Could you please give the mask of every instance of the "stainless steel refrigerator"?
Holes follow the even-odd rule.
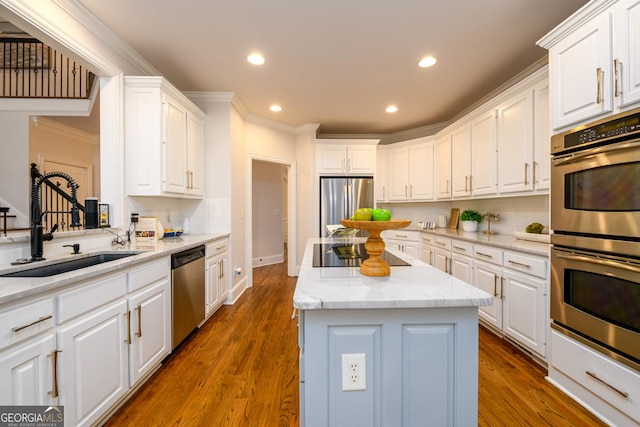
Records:
[[[351,217],[357,208],[374,207],[374,195],[373,178],[369,177],[320,177],[320,214],[319,237],[327,237],[329,234],[326,225],[339,224],[341,219],[347,219]]]

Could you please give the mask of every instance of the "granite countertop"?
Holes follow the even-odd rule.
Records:
[[[294,295],[293,304],[296,309],[306,310],[319,309],[359,309],[463,307],[487,305],[492,305],[492,296],[473,286],[405,254],[395,250],[387,248],[390,252],[408,262],[412,266],[391,267],[391,275],[384,277],[370,277],[361,275],[358,267],[334,267],[316,268],[312,267],[313,243],[339,242],[346,240],[313,238],[308,240]],[[363,242],[365,238],[356,238],[355,242]]]
[[[66,286],[104,274],[131,267],[142,263],[169,256],[174,253],[227,237],[230,234],[204,234],[200,235],[185,235],[175,238],[167,238],[157,241],[154,251],[146,251],[136,255],[48,277],[0,277],[0,304],[62,288]],[[19,266],[6,266],[6,268],[0,268],[0,274],[5,274],[15,271],[19,271],[73,259],[74,255],[66,255],[61,257],[53,257],[41,262]],[[111,246],[92,253],[111,252],[119,252],[136,251],[135,247],[129,245],[115,248]],[[87,252],[75,257],[90,256],[92,252]]]
[[[415,231],[428,234],[453,238],[479,244],[483,244],[498,247],[505,249],[510,249],[537,255],[548,257],[550,252],[550,244],[541,242],[517,239],[514,235],[502,234],[498,234],[490,235],[479,232],[464,232],[463,230],[443,228],[429,229],[423,229],[415,227],[410,227],[403,230]]]

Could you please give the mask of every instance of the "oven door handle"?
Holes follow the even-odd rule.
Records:
[[[584,152],[578,153],[565,158],[561,158],[557,159],[554,166],[558,166],[575,162],[579,161],[587,157],[597,154],[612,152],[627,149],[635,148],[640,147],[640,140],[634,140],[634,141],[608,145],[603,147],[587,150]]]
[[[598,259],[586,256],[572,255],[557,255],[557,258],[566,259],[572,261],[576,261],[585,262],[593,264],[607,266],[619,269],[621,269],[636,273],[640,273],[640,267],[636,267],[631,265],[624,264],[620,262]]]

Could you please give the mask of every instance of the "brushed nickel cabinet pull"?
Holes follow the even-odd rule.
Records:
[[[469,177],[467,176],[465,176],[465,190],[463,191],[467,192],[468,190],[468,181]]]
[[[129,345],[132,343],[131,338],[130,319],[131,321],[131,311],[129,310],[123,315],[126,317],[127,323],[127,339],[124,340],[125,343]]]
[[[407,187],[409,186],[405,185],[405,198],[408,197],[408,189]]]
[[[480,252],[476,252],[475,255],[478,255],[489,258],[490,259],[494,258],[492,257],[494,256]]]
[[[450,182],[449,180],[446,180],[446,186],[445,190],[446,190],[445,194],[449,194]]]
[[[524,174],[524,185],[528,185],[528,174],[529,164],[527,163],[525,163]]]
[[[141,322],[141,305],[139,305],[134,309],[137,311],[138,325],[138,330],[135,335],[139,337],[142,337]]]
[[[435,240],[435,243],[442,246],[446,246],[446,242],[442,242],[437,240]]]
[[[473,190],[472,175],[469,175],[469,191],[472,192]]]
[[[50,319],[52,319],[52,315],[50,315],[45,317],[41,317],[37,320],[25,325],[17,327],[12,328],[12,332],[16,333],[35,325]]]
[[[504,290],[504,278],[505,277],[501,276],[501,287],[500,296],[501,300],[503,300],[505,299]]]
[[[52,359],[52,380],[53,378],[52,385],[52,390],[47,393],[53,398],[57,398],[59,396],[58,377],[58,353],[63,352],[58,350],[53,350],[50,355]]]
[[[604,70],[603,72],[602,68],[598,67],[597,70],[597,96],[596,103],[600,105],[603,101],[603,87],[602,89]]]
[[[615,387],[609,384],[600,378],[599,378],[595,372],[585,371],[585,373],[599,382],[608,387],[626,399],[628,399],[629,395],[627,392],[622,391]]]
[[[621,94],[621,93],[619,85],[619,80],[620,62],[618,59],[614,59],[614,96],[618,98]]]
[[[225,261],[223,258],[221,261],[221,278],[224,279],[225,277]]]
[[[538,166],[538,163],[534,161],[533,164],[533,175],[532,180],[533,184],[535,184],[537,183],[536,174],[536,170]]]
[[[412,185],[409,185],[409,196],[411,197],[413,196]]]
[[[465,252],[466,252],[466,248],[461,247],[457,246],[454,245],[453,248],[460,251]]]

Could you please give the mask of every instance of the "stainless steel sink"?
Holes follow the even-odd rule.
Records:
[[[0,275],[0,277],[47,277],[72,271],[132,256],[142,253],[138,251],[129,252],[110,252],[97,254],[51,264]]]

